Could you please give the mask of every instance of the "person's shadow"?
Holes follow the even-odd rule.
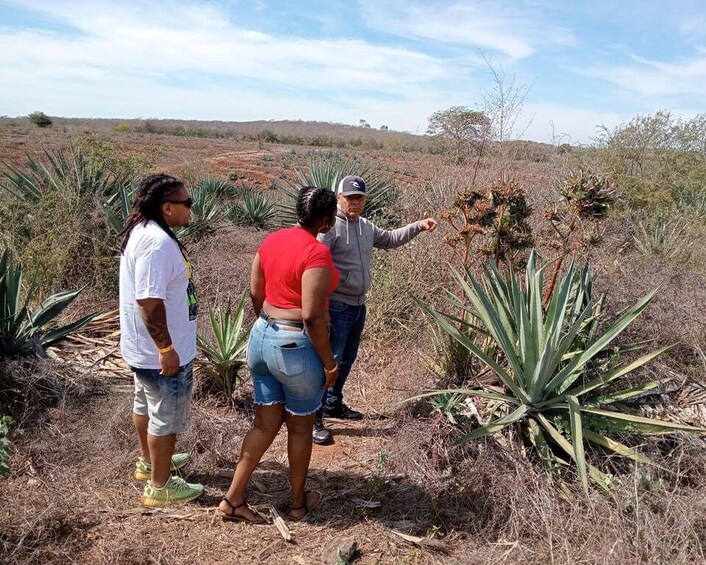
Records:
[[[457,493],[440,497],[409,480],[403,475],[389,475],[385,473],[364,475],[343,470],[334,471],[311,469],[307,488],[322,491],[323,497],[321,505],[306,518],[308,523],[338,530],[343,530],[360,523],[373,521],[386,528],[400,531],[406,534],[424,536],[434,532],[447,532],[458,529],[477,531],[491,518],[492,494],[480,485],[478,489],[470,489],[461,495]],[[258,466],[253,474],[248,488],[250,504],[257,507],[274,506],[282,516],[286,517],[289,505],[289,482],[288,467],[274,461],[265,461]],[[210,474],[192,474],[187,477],[190,482],[199,482],[220,493],[226,493],[232,478]],[[194,502],[205,507],[215,507],[223,495],[213,496],[206,494]]]

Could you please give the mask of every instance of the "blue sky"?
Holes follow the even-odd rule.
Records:
[[[364,118],[373,126],[424,133],[430,113],[457,104],[482,110],[484,96],[494,85],[486,60],[518,84],[531,86],[516,128],[524,138],[589,143],[600,125],[614,126],[638,114],[664,109],[687,118],[706,110],[706,0],[468,0],[462,1],[332,0],[288,1],[272,0],[119,0],[0,0],[0,115],[17,116],[39,109],[51,115],[82,117],[214,119],[219,120],[297,119],[331,121],[353,124]]]

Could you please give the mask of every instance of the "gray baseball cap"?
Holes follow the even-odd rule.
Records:
[[[366,195],[366,186],[364,181],[360,176],[350,175],[343,178],[339,183],[337,191],[337,194],[342,194],[343,196],[356,195]]]

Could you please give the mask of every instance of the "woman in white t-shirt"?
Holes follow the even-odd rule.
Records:
[[[172,229],[189,224],[192,199],[181,181],[164,173],[146,176],[138,188],[131,213],[126,223],[120,258],[120,315],[122,356],[134,372],[135,389],[132,418],[139,440],[141,454],[132,477],[139,480],[148,480],[143,492],[142,503],[148,506],[159,506],[172,502],[192,500],[203,493],[203,485],[187,483],[170,472],[185,465],[190,457],[185,453],[174,454],[176,434],[185,431],[191,404],[192,386],[192,364],[196,354],[196,315],[198,309],[190,265],[184,249]]]

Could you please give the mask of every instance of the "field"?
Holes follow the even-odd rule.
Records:
[[[368,416],[358,423],[328,422],[337,442],[329,447],[314,446],[310,483],[325,494],[321,507],[304,523],[290,525],[295,541],[286,543],[276,528],[221,522],[213,510],[227,487],[253,413],[251,388],[246,379],[231,401],[210,392],[202,374],[189,428],[178,444],[193,455],[184,477],[206,484],[206,495],[190,505],[151,511],[139,506],[140,485],[129,477],[138,453],[130,418],[132,379],[118,367],[116,322],[110,315],[52,347],[52,362],[27,357],[0,359],[0,416],[10,413],[10,474],[0,481],[0,563],[346,563],[345,548],[357,544],[356,564],[503,563],[706,563],[706,454],[703,434],[617,435],[662,465],[656,467],[586,448],[588,459],[614,478],[610,495],[591,485],[585,492],[573,467],[562,473],[563,481],[552,480],[516,429],[460,444],[455,441],[479,424],[464,408],[407,399],[436,388],[498,385],[441,336],[414,298],[441,309],[444,289],[456,290],[452,269],[461,267],[448,242],[456,232],[450,222],[459,191],[493,186],[500,178],[512,179],[525,191],[535,248],[548,260],[567,252],[564,267],[589,258],[599,292],[606,292],[605,315],[608,320],[657,287],[659,291],[647,309],[617,340],[621,345],[650,339],[649,349],[673,347],[629,377],[631,387],[658,380],[661,386],[639,397],[641,415],[706,428],[706,249],[699,243],[706,232],[706,216],[664,200],[646,172],[631,185],[616,162],[623,155],[609,143],[596,150],[559,151],[552,146],[528,143],[460,162],[415,136],[320,124],[257,123],[247,127],[215,123],[145,123],[101,120],[56,120],[52,128],[38,129],[25,120],[0,119],[0,158],[6,170],[25,167],[27,156],[42,160],[42,151],[78,146],[88,155],[145,172],[160,170],[184,179],[190,187],[209,176],[228,180],[280,203],[314,155],[331,156],[371,167],[398,187],[381,220],[394,227],[431,215],[440,220],[440,228],[391,253],[377,252],[367,325],[360,354],[347,385],[348,403]],[[77,217],[77,200],[63,200],[30,216],[7,207],[3,221],[47,223],[22,247],[15,224],[3,223],[0,240],[31,268],[39,268],[42,296],[70,287],[87,286],[64,315],[67,320],[116,307],[114,251],[97,263],[91,255],[105,243],[86,243],[95,213]],[[202,312],[237,298],[247,287],[251,261],[266,231],[225,222],[186,241],[194,263]],[[587,230],[558,245],[544,210],[562,203],[558,185],[579,165],[615,175],[614,187],[622,196],[594,233]],[[283,430],[253,476],[250,503],[286,512],[288,492],[285,434]],[[674,175],[687,177],[704,192],[703,178],[675,158]],[[469,405],[481,421],[491,417],[490,403],[478,398]],[[480,273],[481,258],[469,262],[471,272]],[[205,315],[199,331],[208,332]]]

